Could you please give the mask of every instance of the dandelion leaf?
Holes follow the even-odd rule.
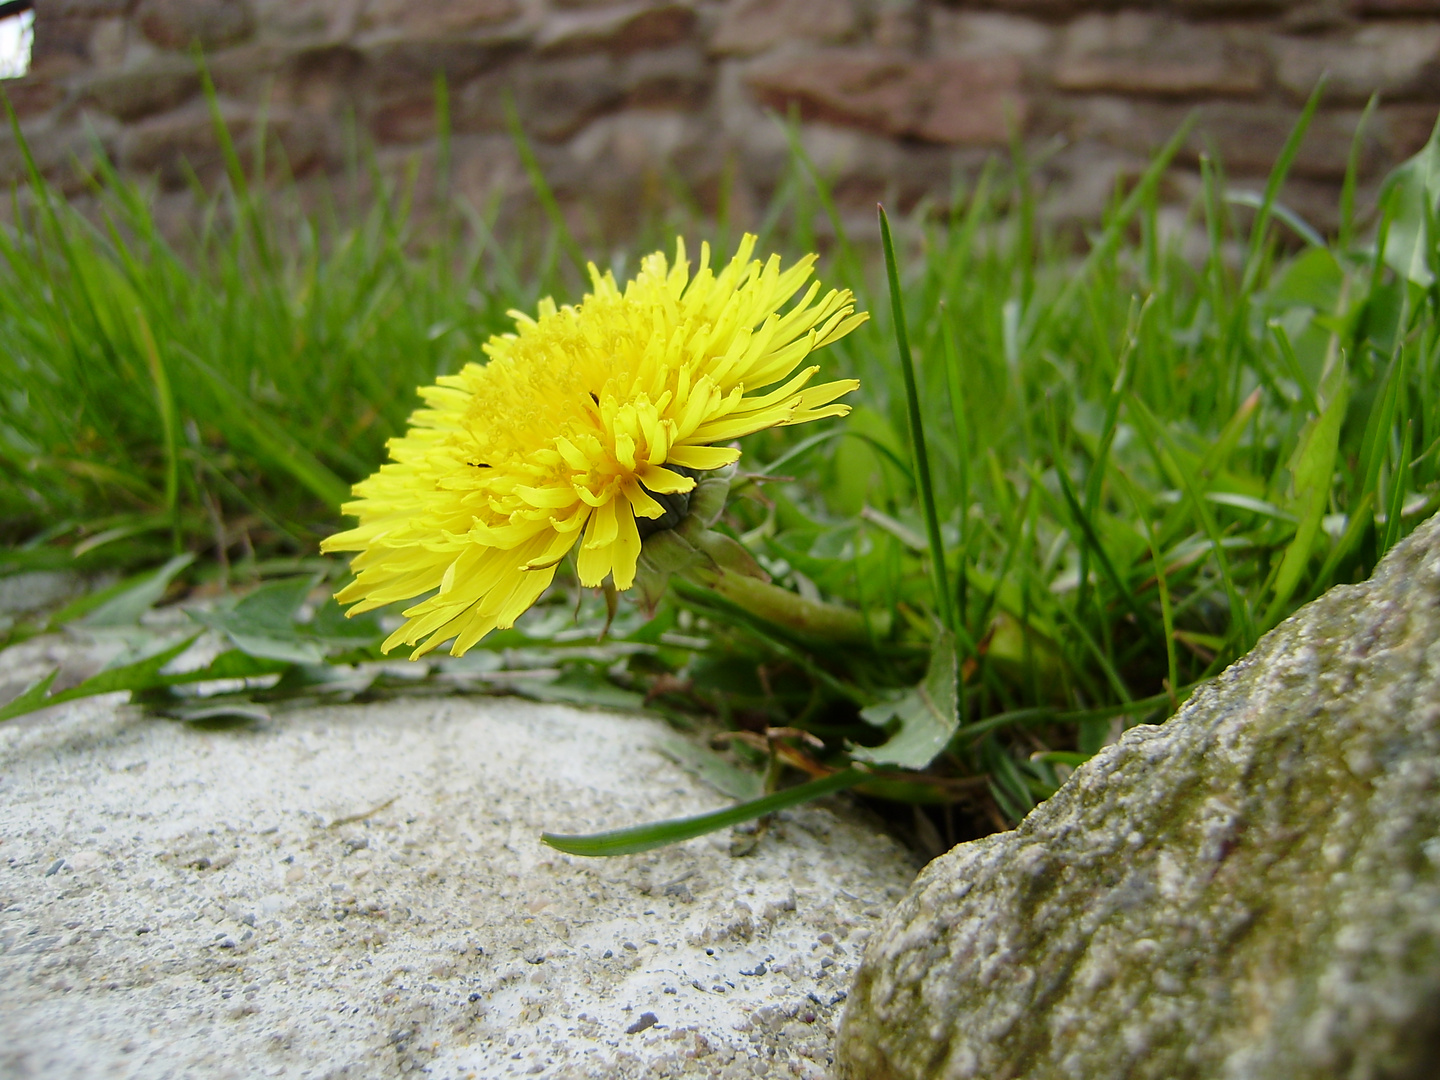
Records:
[[[942,752],[958,726],[958,668],[954,634],[947,630],[938,635],[932,649],[928,670],[921,683],[889,699],[867,707],[861,711],[862,718],[872,725],[885,726],[898,722],[893,734],[884,744],[874,748],[856,747],[851,749],[851,758],[873,764],[890,764],[912,769],[924,769]]]

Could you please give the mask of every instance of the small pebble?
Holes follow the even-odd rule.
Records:
[[[635,1022],[626,1029],[626,1034],[635,1034],[645,1030],[657,1024],[658,1020],[655,1014],[651,1012],[644,1012]]]

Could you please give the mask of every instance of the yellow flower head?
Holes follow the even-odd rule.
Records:
[[[582,585],[599,586],[608,575],[619,590],[632,586],[642,542],[637,519],[659,519],[668,509],[657,498],[689,492],[696,483],[686,471],[718,469],[737,460],[740,451],[721,444],[766,428],[847,414],[849,407],[831,402],[859,385],[854,379],[807,386],[819,367],[795,370],[812,351],[845,336],[868,317],[854,312],[851,292],[810,285],[797,302],[781,312],[811,276],[815,255],[782,270],[779,258],[751,260],[757,237],[746,235],[729,265],[713,273],[705,244],[693,279],[682,240],[672,266],[659,251],[643,260],[639,274],[621,290],[611,274],[589,267],[593,291],[574,307],[541,300],[537,320],[516,311],[517,333],[494,336],[483,348],[489,359],[419,390],[427,406],[413,413],[406,434],[389,442],[391,461],[352,489],[356,499],[342,508],[360,524],[325,540],[322,551],[353,551],[356,579],[336,596],[352,615],[434,591],[404,612],[407,620],[382,646],[419,643],[415,657],[454,637],[451,653],[460,656],[492,629],[508,627],[545,591],[563,557],[578,544],[577,572]]]

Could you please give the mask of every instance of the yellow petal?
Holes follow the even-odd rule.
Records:
[[[638,558],[642,545],[634,517],[627,514],[620,517],[619,526],[619,534],[613,546],[613,583],[617,589],[624,590],[629,588],[633,585]]]
[[[645,491],[638,480],[629,480],[622,486],[622,490],[629,503],[633,512],[632,516],[652,519],[661,517],[665,512],[666,508]]]
[[[685,445],[672,447],[668,463],[698,470],[709,470],[721,468],[734,462],[740,457],[740,450],[730,447],[696,446]]]
[[[689,492],[694,489],[696,483],[694,479],[661,467],[647,465],[638,470],[637,477],[649,490],[658,494],[669,494]]]

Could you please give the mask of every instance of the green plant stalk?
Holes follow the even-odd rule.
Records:
[[[890,616],[888,612],[870,614],[869,619],[859,611],[809,599],[770,583],[726,568],[708,569],[690,576],[690,580],[714,592],[761,619],[815,638],[847,644],[868,644],[872,633],[882,638],[889,633]]]
[[[940,531],[913,363],[904,314],[892,237],[887,215],[883,206],[877,206],[894,322],[894,329],[906,394],[909,434],[930,548],[931,566],[937,608],[943,626],[953,631],[955,624],[947,580],[944,552]]]

